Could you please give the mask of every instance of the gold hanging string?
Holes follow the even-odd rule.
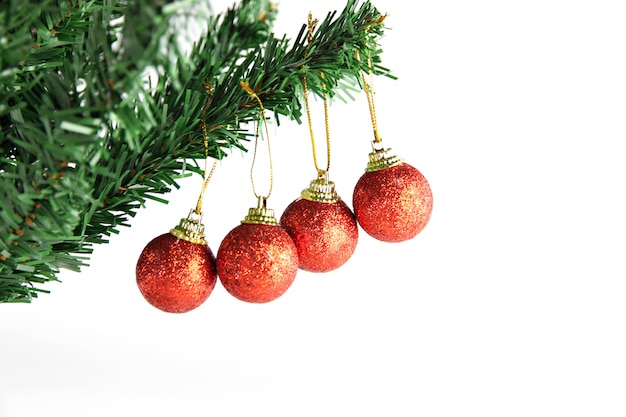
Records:
[[[309,11],[307,23],[308,37],[308,44],[310,45],[313,40],[314,36],[314,31],[318,21],[317,19],[313,19],[312,13],[310,12]]]
[[[331,157],[329,118],[329,114],[327,94],[326,92],[323,93],[324,105],[325,129],[326,138],[327,158],[326,170],[321,170],[319,167],[312,121],[310,106],[308,98],[309,95],[307,86],[306,73],[302,78],[304,100],[307,117],[312,149],[313,159],[315,168],[321,178],[330,169]],[[314,30],[317,23],[317,19],[313,19],[311,13],[309,13],[307,26],[308,30],[308,40],[310,46],[311,41],[312,43]],[[325,90],[326,86],[323,82],[321,87]],[[324,74],[320,73],[321,78],[324,79]]]
[[[324,92],[324,108],[325,130],[326,137],[327,157],[327,164],[326,171],[328,171],[330,167],[331,153],[330,139],[329,118],[329,106],[326,92]],[[322,87],[325,91],[326,85],[322,82]],[[324,74],[320,73],[321,78],[324,79]]]
[[[215,159],[210,172],[208,168],[208,127],[205,119],[208,108],[212,101],[213,97],[210,84],[207,80],[204,84],[205,89],[209,95],[209,99],[205,104],[202,115],[201,122],[205,152],[205,157],[204,178],[200,193],[195,210],[196,215],[200,215],[202,207],[204,196],[207,186],[217,166],[218,159]]]
[[[362,80],[364,85],[364,89],[366,94],[370,114],[374,137],[374,143],[380,143],[382,140],[379,134],[376,113],[374,96],[373,81],[372,60],[368,53],[368,71],[370,80],[368,84],[365,74],[362,68],[360,71]],[[357,59],[360,63],[360,54],[357,49],[356,54]]]
[[[304,99],[305,106],[308,122],[309,131],[310,135],[314,165],[317,172],[321,175],[324,171],[319,168],[319,163],[318,163],[315,139],[310,108],[308,97],[308,93],[306,76],[303,76],[302,79]],[[328,102],[326,93],[324,93],[324,106],[325,126],[326,138],[327,158],[326,171],[330,170],[331,156],[330,138],[329,119]],[[325,87],[322,83],[322,87],[325,88]]]
[[[252,165],[250,173],[250,177],[254,194],[257,199],[261,198],[265,200],[268,199],[271,194],[273,187],[273,179],[272,156],[270,142],[270,138],[266,121],[265,109],[259,97],[250,87],[248,83],[242,80],[240,83],[241,87],[252,97],[256,100],[259,105],[259,116],[256,129],[255,138],[255,142]],[[260,127],[261,123],[264,126],[268,149],[269,159],[269,169],[270,173],[269,184],[269,190],[266,196],[262,196],[257,193],[254,181],[254,175],[253,175],[255,163],[257,155],[258,140],[260,135]]]

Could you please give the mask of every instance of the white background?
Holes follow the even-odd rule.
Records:
[[[626,166],[626,34],[620,1],[433,2],[374,1],[388,16],[383,58],[400,80],[375,80],[379,126],[385,144],[426,175],[434,192],[434,211],[428,227],[411,242],[384,244],[361,232],[355,255],[341,269],[325,274],[300,273],[286,295],[266,305],[250,305],[234,299],[219,285],[199,309],[183,315],[164,314],[144,301],[135,284],[134,268],[141,250],[154,237],[169,230],[196,204],[200,178],[181,181],[182,189],[169,195],[170,205],[150,204],[108,245],[97,247],[89,267],[79,274],[62,273],[63,284],[48,284],[52,292],[27,305],[0,305],[0,417],[53,416],[396,416],[457,417],[476,416],[626,416]],[[372,137],[365,98],[361,95],[352,103],[331,106],[332,178],[340,195],[351,204],[352,189],[365,167]],[[222,239],[256,203],[249,181],[250,155],[233,154],[218,169],[209,186],[204,209],[209,245],[215,254]],[[307,127],[284,120],[272,133],[275,185],[269,204],[279,215],[315,177]],[[318,17],[343,6],[343,2],[320,0],[313,2],[283,1],[275,32],[294,38],[310,10]],[[323,119],[316,114],[317,143],[323,144]],[[214,8],[221,11],[231,2],[215,1]]]

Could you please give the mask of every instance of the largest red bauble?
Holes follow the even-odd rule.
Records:
[[[144,298],[155,307],[166,312],[175,313],[183,313],[194,309],[201,305],[210,295],[217,281],[217,273],[215,259],[209,247],[205,244],[192,243],[178,238],[168,232],[155,238],[145,247],[140,256],[136,268],[136,278],[137,284]]]
[[[353,195],[353,204],[355,215],[360,226],[370,235],[379,240],[387,242],[397,242],[409,240],[422,231],[429,221],[432,212],[433,202],[432,192],[428,182],[419,170],[406,163],[402,163],[393,166],[364,173],[356,184]]]
[[[297,250],[292,240],[283,228],[277,225],[244,223],[236,227],[227,234],[219,247],[217,257],[217,267],[219,278],[222,284],[229,293],[240,300],[252,303],[265,303],[273,300],[284,294],[294,281],[298,268],[298,261]]]

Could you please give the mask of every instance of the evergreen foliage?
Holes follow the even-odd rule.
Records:
[[[357,59],[358,55],[371,57],[374,73],[389,75],[389,71],[380,65],[378,41],[384,30],[383,17],[369,1],[348,0],[342,12],[329,13],[311,33],[305,23],[294,41],[271,33],[277,10],[268,0],[244,0],[221,14],[208,15],[204,31],[190,51],[185,52],[176,35],[176,27],[184,25],[199,5],[192,1],[139,0],[130,2],[113,0],[33,0],[1,1],[0,19],[0,302],[29,302],[42,291],[41,284],[56,279],[60,269],[78,270],[85,264],[95,244],[105,243],[109,234],[118,232],[148,199],[166,202],[163,198],[180,177],[202,172],[200,165],[206,153],[201,126],[205,122],[208,132],[208,155],[222,160],[231,148],[246,149],[249,137],[244,125],[259,115],[255,100],[239,86],[244,79],[262,100],[267,110],[300,122],[302,103],[301,79],[306,76],[308,88],[313,94],[335,96],[346,82],[358,82],[361,70],[368,70],[368,63]]]

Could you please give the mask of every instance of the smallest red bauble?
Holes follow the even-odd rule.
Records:
[[[237,299],[252,303],[265,303],[276,299],[284,294],[294,281],[298,268],[298,259],[297,250],[291,238],[283,228],[278,225],[272,210],[265,207],[265,200],[259,197],[259,207],[251,208],[248,215],[240,224],[228,233],[220,245],[217,256],[217,268],[220,281],[226,290]]]
[[[379,240],[387,242],[399,242],[409,240],[422,231],[429,221],[433,206],[433,197],[429,183],[420,171],[396,157],[388,155],[389,149],[381,149],[370,153],[370,161],[365,172],[356,184],[353,195],[353,204],[356,218],[360,226],[371,236]]]
[[[215,258],[206,243],[203,232],[204,226],[197,220],[191,219],[191,215],[186,219],[182,219],[179,225],[168,233],[162,234],[154,239],[143,249],[136,266],[136,282],[143,297],[153,306],[163,311],[171,313],[184,313],[199,307],[210,295],[217,281],[217,274]]]
[[[354,214],[341,198],[335,193],[335,184],[321,175],[318,179],[311,181],[309,188],[302,191],[300,198],[292,202],[285,210],[281,218],[280,223],[292,238],[298,250],[299,268],[311,272],[327,272],[337,269],[348,261],[355,251],[358,240],[358,227]]]

